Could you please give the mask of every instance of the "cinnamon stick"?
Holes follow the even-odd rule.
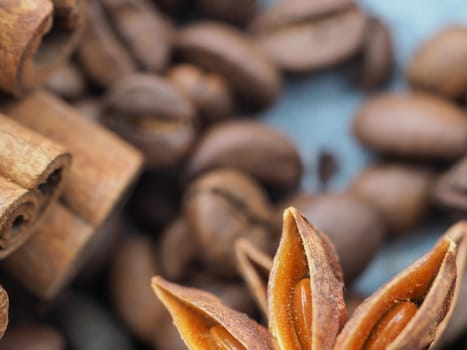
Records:
[[[5,260],[4,266],[19,282],[25,286],[34,294],[45,299],[51,298],[56,295],[63,286],[71,279],[82,263],[83,251],[92,238],[95,232],[94,228],[73,213],[61,203],[54,203],[51,210],[47,212],[35,235],[23,246]]]
[[[3,106],[10,116],[27,127],[63,145],[73,156],[73,162],[62,193],[60,206],[56,206],[31,240],[6,261],[5,268],[27,288],[39,297],[49,299],[54,297],[74,275],[89,252],[90,242],[97,240],[103,230],[103,224],[116,209],[130,186],[134,181],[142,166],[142,156],[137,150],[104,128],[80,115],[75,109],[47,92],[38,91],[19,101],[15,101]]]
[[[0,259],[9,255],[29,238],[33,232],[35,224],[49,205],[56,199],[63,188],[65,178],[71,164],[71,155],[64,150],[61,146],[26,128],[0,113]]]
[[[62,201],[71,211],[96,228],[102,224],[126,190],[129,184],[133,182],[138,174],[142,163],[142,156],[136,149],[106,129],[88,120],[79,114],[75,109],[51,94],[44,91],[38,91],[21,100],[15,102],[7,107],[8,115],[25,126],[62,145],[73,154],[73,162],[68,179],[65,184],[62,196]]]
[[[7,293],[5,289],[1,286],[0,287],[0,339],[2,338],[6,330],[8,325],[9,315],[9,298]]]
[[[22,94],[43,82],[54,68],[65,61],[70,55],[78,43],[83,27],[81,0],[76,0],[76,5],[68,16],[73,19],[74,24],[66,26],[60,25],[60,21],[53,22],[55,10],[61,12],[53,7],[55,2],[57,5],[63,1],[55,0],[53,4],[52,0],[1,0],[0,5],[0,90],[18,96]]]

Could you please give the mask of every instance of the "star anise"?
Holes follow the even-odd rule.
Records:
[[[444,329],[454,306],[464,268],[466,257],[467,222],[458,223],[442,236],[432,250],[383,286],[359,306],[348,321],[344,299],[344,287],[341,269],[334,248],[326,236],[313,226],[293,207],[284,212],[283,235],[274,259],[268,283],[267,296],[267,309],[269,332],[247,316],[225,307],[215,296],[195,289],[178,286],[158,277],[153,278],[152,285],[157,295],[168,309],[183,340],[190,349],[253,350],[273,349],[280,350],[310,350],[347,349],[351,350],[396,349],[431,349]]]

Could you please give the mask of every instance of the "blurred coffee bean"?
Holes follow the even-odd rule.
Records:
[[[215,295],[220,299],[223,304],[234,310],[247,314],[251,317],[256,316],[257,310],[256,305],[243,281],[228,281],[211,278],[205,274],[201,274],[198,279],[195,279],[190,285],[196,288],[206,291]]]
[[[161,321],[165,319],[166,310],[155,296],[151,288],[150,281],[152,277],[160,273],[157,263],[156,249],[152,241],[148,238],[140,236],[132,236],[121,243],[121,245],[117,250],[112,266],[111,277],[111,288],[112,298],[116,309],[128,328],[140,339],[149,344],[153,343],[155,334]],[[171,254],[177,254],[176,251]]]
[[[229,0],[197,0],[197,4],[202,13],[210,17],[229,22],[242,24],[248,21],[254,14],[256,10],[257,4],[257,0],[239,0],[235,1]]]
[[[368,99],[360,109],[354,123],[354,132],[359,141],[364,145],[376,151],[403,157],[412,157],[430,159],[450,159],[459,157],[467,151],[467,120],[466,113],[449,102],[432,95],[409,93],[388,93]]]
[[[293,141],[280,132],[262,123],[252,121],[238,120],[221,123],[214,126],[204,134],[188,163],[187,172],[188,177],[193,177],[210,169],[222,167],[236,168],[247,173],[266,185],[281,189],[289,189],[297,186],[302,174],[302,165],[299,153]]]
[[[59,305],[56,311],[56,316],[58,319],[59,325],[63,330],[68,341],[70,349],[79,350],[101,350],[105,349],[120,350],[134,350],[132,343],[126,333],[114,319],[112,315],[94,300],[87,296],[75,294],[68,294],[64,304]]]
[[[55,94],[65,99],[72,100],[76,99],[83,96],[86,91],[86,83],[81,73],[77,67],[69,62],[58,67],[50,76],[46,83],[46,87]]]
[[[392,74],[394,66],[394,55],[390,30],[386,24],[380,19],[372,16],[368,21],[366,32],[362,47],[360,68],[360,83],[363,88],[370,89],[379,87],[385,83]]]
[[[117,34],[132,55],[136,60],[138,65],[144,69],[153,72],[161,72],[166,66],[170,58],[171,40],[172,42],[170,24],[162,16],[147,0],[101,0],[102,5],[109,17]]]
[[[199,249],[197,244],[197,240],[188,223],[182,216],[173,221],[163,232],[159,245],[159,252],[161,267],[165,278],[174,281],[179,281],[184,278],[188,277],[190,273],[193,269],[191,265],[195,259],[199,254]]]
[[[346,283],[351,283],[366,267],[378,251],[382,243],[384,235],[384,227],[380,217],[376,210],[363,201],[349,194],[326,194],[316,196],[308,205],[296,208],[301,210],[310,223],[318,228],[328,235],[335,247],[342,267]]]
[[[88,1],[86,7],[86,18],[87,20],[81,44],[78,49],[78,56],[80,65],[93,82],[103,87],[108,87],[122,77],[132,72],[136,71],[137,67],[130,54],[120,42],[114,33],[110,23],[107,19],[101,6],[97,1]]]
[[[438,179],[434,187],[433,196],[436,203],[442,207],[452,211],[453,213],[465,217],[467,213],[467,156],[465,156],[460,161]]]
[[[157,350],[186,350],[187,347],[181,338],[176,328],[173,323],[172,319],[168,313],[165,321],[162,322],[155,333],[155,339],[154,343]]]
[[[180,31],[176,44],[176,49],[183,58],[198,65],[204,69],[217,73],[225,78],[234,90],[250,108],[259,109],[267,107],[275,101],[279,94],[281,85],[280,75],[275,66],[271,63],[260,49],[244,34],[234,28],[222,23],[205,21],[189,25]]]
[[[225,119],[231,116],[233,112],[233,96],[227,83],[223,77],[217,74],[204,72],[196,66],[187,64],[181,64],[173,67],[168,73],[168,77],[169,81],[188,97],[195,106],[204,122],[210,123]]]
[[[117,208],[100,227],[93,238],[86,247],[86,254],[83,259],[84,263],[75,279],[76,282],[81,285],[86,285],[94,282],[108,265],[119,242],[128,231],[129,227],[123,214],[121,208]]]
[[[65,339],[59,331],[49,326],[37,324],[26,324],[24,325],[14,326],[9,328],[5,336],[0,343],[0,349],[5,350],[65,350],[66,348]]]
[[[137,224],[152,232],[157,232],[161,230],[179,215],[181,204],[181,198],[182,194],[178,185],[178,177],[172,173],[145,172],[140,178],[127,205],[127,211],[135,222]]]
[[[186,192],[184,205],[186,217],[198,239],[201,249],[201,258],[206,263],[208,271],[225,276],[233,276],[237,275],[233,246],[235,241],[241,237],[247,237],[262,250],[270,252],[275,243],[269,228],[271,217],[271,210],[265,194],[261,187],[249,176],[237,170],[231,169],[218,169],[203,175],[190,185]]]
[[[257,16],[253,21],[251,27],[259,45],[278,66],[286,71],[299,72],[317,70],[337,64],[349,58],[359,50],[364,39],[367,20],[363,11],[354,3],[350,0],[290,0],[279,2]]]
[[[181,161],[188,154],[196,135],[196,117],[194,107],[189,100],[172,85],[168,80],[149,74],[132,74],[125,77],[114,84],[107,94],[105,101],[104,123],[142,151],[146,158],[146,167],[152,169],[158,169],[172,167]]]
[[[88,119],[96,122],[100,122],[101,117],[102,113],[102,105],[100,99],[90,97],[86,97],[73,102],[73,107],[76,108],[80,113],[80,114]]]
[[[146,0],[104,0],[99,2],[90,0],[87,9],[87,24],[82,43],[77,51],[80,63],[91,79],[97,84],[103,87],[108,87],[126,75],[140,68],[153,72],[158,72],[164,69],[168,62],[173,38],[173,32],[172,25]],[[149,35],[141,35],[141,33],[152,33]]]
[[[394,163],[383,164],[371,166],[364,170],[353,182],[351,186],[352,193],[366,201],[380,212],[384,222],[391,234],[399,234],[415,226],[420,223],[429,206],[430,192],[433,181],[433,176],[430,172],[413,166]]]
[[[427,89],[440,94],[453,98],[457,98],[465,96],[467,89],[467,27],[457,26],[453,26],[444,29],[421,46],[412,59],[407,71],[407,75],[410,82],[416,87]]]

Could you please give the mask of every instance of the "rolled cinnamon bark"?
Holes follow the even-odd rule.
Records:
[[[84,25],[83,20],[82,0],[76,0],[74,5],[66,0],[1,0],[0,8],[0,90],[18,96],[22,94],[43,82],[54,67],[64,62],[76,47]],[[58,20],[54,21],[55,14]]]
[[[65,151],[62,147],[37,133],[27,129],[18,123],[0,114],[0,259],[6,257],[27,240],[34,231],[36,222],[49,205],[56,199],[63,188],[65,178],[71,164],[71,155]]]
[[[8,325],[9,315],[9,300],[8,295],[5,289],[1,286],[0,287],[0,339],[2,338],[6,330]]]
[[[33,293],[38,296],[45,299],[54,297],[58,292],[73,276],[83,262],[83,251],[92,238],[95,231],[93,227],[74,214],[59,202],[53,204],[51,210],[47,212],[35,235],[24,245],[4,261],[4,266],[16,279]]]
[[[82,262],[88,255],[90,246],[104,230],[103,225],[122,200],[129,187],[134,181],[142,166],[142,155],[135,149],[104,128],[80,115],[75,109],[49,93],[43,92],[35,92],[27,97],[3,107],[8,111],[8,115],[29,128],[63,145],[73,156],[73,162],[61,196],[61,204],[54,207],[35,235],[20,249],[5,261],[6,270],[37,296],[46,299],[53,298],[77,272]]]
[[[18,122],[40,134],[64,146],[73,156],[73,163],[62,194],[62,201],[71,211],[96,228],[102,224],[126,190],[139,173],[142,162],[142,156],[140,152],[106,129],[88,120],[80,115],[78,111],[53,95],[43,91],[38,91],[7,106],[8,115]]]

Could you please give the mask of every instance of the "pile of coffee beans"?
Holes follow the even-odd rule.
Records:
[[[0,349],[33,349],[32,344],[43,344],[42,350],[146,349],[185,350],[168,314],[151,291],[149,279],[158,274],[178,283],[208,290],[218,295],[225,304],[260,320],[261,316],[238,273],[233,246],[237,239],[246,238],[272,257],[280,235],[283,208],[295,205],[312,223],[328,234],[337,249],[349,290],[349,304],[362,297],[352,294],[352,285],[387,241],[407,234],[430,216],[442,216],[453,221],[467,216],[467,27],[451,26],[421,45],[405,71],[410,90],[393,93],[381,91],[393,72],[393,49],[389,26],[351,0],[285,0],[264,9],[254,0],[99,0],[87,1],[87,23],[82,44],[71,61],[54,73],[46,87],[80,110],[83,116],[106,126],[140,149],[145,154],[145,169],[125,207],[114,216],[115,224],[71,286],[52,302],[37,302],[12,282],[7,285],[13,303],[10,328]],[[354,87],[372,93],[356,112],[352,131],[356,139],[375,155],[376,162],[368,166],[341,192],[304,191],[301,187],[304,168],[300,152],[292,139],[257,118],[278,99],[289,77],[311,73],[343,66],[359,73]],[[319,177],[324,183],[340,169],[332,154],[320,155]],[[447,348],[467,330],[467,320],[460,318],[444,344]],[[458,304],[465,311],[465,299]]]

